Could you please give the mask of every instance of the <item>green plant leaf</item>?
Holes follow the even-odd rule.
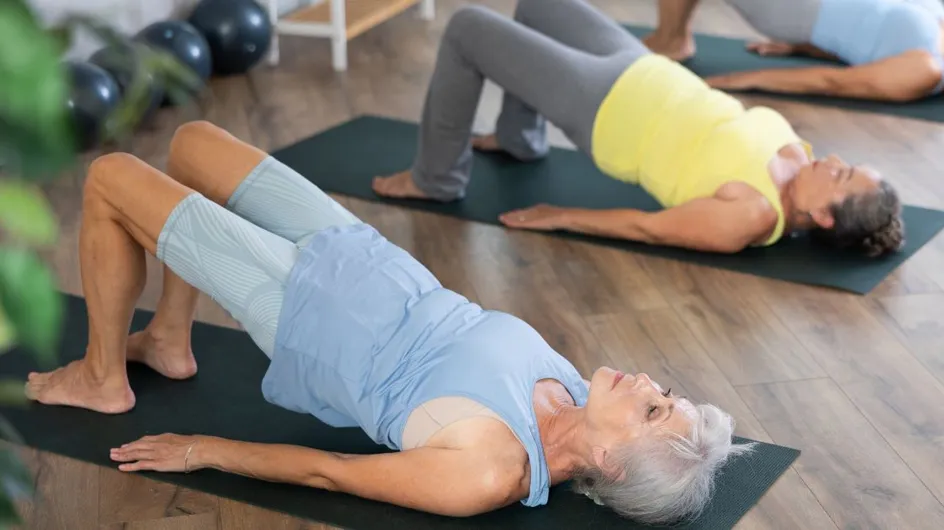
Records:
[[[54,243],[58,235],[58,227],[45,196],[34,186],[25,183],[13,181],[0,182],[0,224],[12,235],[34,245],[48,245]]]
[[[0,529],[6,530],[22,523],[15,504],[12,499],[4,495],[0,494]]]
[[[0,301],[15,332],[15,339],[18,345],[33,351],[44,366],[50,366],[54,363],[60,337],[63,314],[63,301],[51,272],[35,253],[27,249],[9,248],[0,248]]]
[[[14,344],[15,338],[15,331],[7,316],[1,304],[0,306],[0,355],[6,352]]]
[[[0,381],[0,406],[21,405],[27,402],[25,391],[25,382],[18,380],[6,379]]]
[[[27,178],[38,178],[52,175],[67,165],[74,157],[74,141],[68,110],[65,104],[68,93],[67,75],[59,59],[60,42],[58,37],[44,29],[24,0],[6,0],[0,3],[0,110],[0,159],[7,165],[7,169]]]

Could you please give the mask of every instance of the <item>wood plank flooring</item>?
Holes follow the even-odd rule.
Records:
[[[345,206],[423,261],[446,285],[491,308],[510,311],[526,319],[586,374],[601,364],[645,372],[695,399],[715,402],[735,415],[741,435],[801,448],[802,457],[737,526],[744,529],[826,529],[831,528],[944,529],[944,311],[944,238],[936,239],[867,297],[778,282],[483,225],[339,197]],[[327,41],[283,37],[281,63],[275,70],[262,65],[248,75],[216,80],[198,108],[165,111],[125,147],[149,162],[163,168],[169,138],[178,124],[200,116],[263,148],[278,148],[364,113],[417,120],[440,37],[450,14],[466,2],[439,0],[435,22],[423,23],[412,9],[350,42],[350,71],[334,74]],[[38,481],[38,499],[22,506],[27,528],[38,530],[274,530],[330,528],[239,503],[32,450],[22,450]],[[940,125],[746,96],[744,102],[778,108],[820,152],[837,152],[850,162],[869,162],[897,185],[908,204],[944,208],[944,129]],[[66,292],[82,294],[76,255],[82,171],[48,187],[64,230],[60,246],[48,255]],[[696,15],[695,29],[723,35],[756,36],[721,0],[706,0]],[[593,0],[595,4],[622,21],[648,23],[655,21],[655,1]],[[477,119],[477,128],[488,130],[497,114],[501,93],[488,86]],[[229,326],[236,325],[215,303],[203,298],[197,319]],[[160,275],[150,259],[150,281],[139,306],[153,310],[160,292]],[[479,1],[509,15],[514,8],[512,0]],[[551,136],[558,145],[568,145],[558,130]]]

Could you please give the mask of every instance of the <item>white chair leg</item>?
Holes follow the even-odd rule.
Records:
[[[347,41],[346,37],[339,38],[335,37],[331,39],[332,59],[332,64],[335,71],[341,72],[346,71],[348,66],[347,55]]]
[[[348,66],[347,55],[346,14],[345,10],[346,6],[345,0],[331,0],[331,23],[333,27],[333,34],[331,39],[332,55],[332,63],[335,71],[346,71]]]
[[[272,25],[272,33],[268,55],[268,63],[270,66],[274,66],[278,65],[280,57],[279,52],[278,15],[278,0],[268,0],[268,11],[270,22]]]
[[[435,17],[435,0],[421,0],[419,12],[420,18],[427,21],[432,21]]]

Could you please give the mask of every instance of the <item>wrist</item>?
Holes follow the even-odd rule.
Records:
[[[210,468],[220,469],[221,464],[218,459],[218,448],[220,439],[214,437],[198,435],[194,437],[193,445],[187,463],[187,470],[192,472],[199,469]]]

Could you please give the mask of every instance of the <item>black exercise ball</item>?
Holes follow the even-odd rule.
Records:
[[[171,53],[181,62],[194,71],[201,81],[206,82],[212,72],[212,59],[206,39],[191,25],[185,21],[172,20],[155,22],[138,32],[135,36],[135,40],[145,43],[151,46]],[[165,96],[164,104],[170,103]]]
[[[66,104],[69,111],[77,148],[82,152],[98,146],[102,139],[107,119],[120,102],[120,90],[116,81],[105,69],[90,63],[75,61],[69,61],[65,63],[69,85],[68,98]]]
[[[122,44],[120,45],[106,46],[96,52],[89,58],[89,62],[103,68],[111,74],[118,84],[122,97],[126,95],[133,80],[133,70],[135,66],[134,50],[130,45]],[[139,121],[147,122],[154,116],[164,97],[164,92],[161,86],[154,78],[152,74],[147,73],[146,78],[150,95],[148,104]]]
[[[227,75],[244,73],[257,63],[268,50],[272,35],[271,21],[265,9],[253,0],[202,0],[194,9],[188,20],[206,39],[211,51],[214,74]]]

